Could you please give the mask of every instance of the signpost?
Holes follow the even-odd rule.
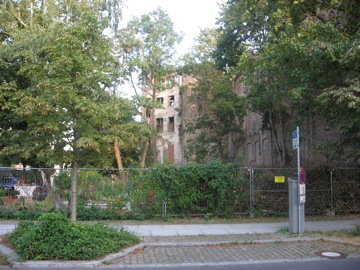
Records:
[[[298,230],[299,234],[303,232],[303,228],[301,228],[301,224],[303,224],[304,215],[304,211],[302,211],[304,207],[305,201],[306,200],[305,195],[306,190],[305,188],[306,174],[304,169],[300,167],[300,136],[299,127],[297,127],[296,130],[292,131],[292,142],[293,150],[297,150],[297,167],[298,171],[297,175],[298,183],[297,182],[298,190],[297,194],[298,200],[297,199],[298,205],[297,204],[298,211]]]

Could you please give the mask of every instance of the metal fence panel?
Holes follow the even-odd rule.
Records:
[[[164,186],[155,185],[151,179],[144,177],[153,169],[127,169],[121,172],[115,170],[79,169],[78,192],[79,199],[89,207],[110,208],[126,211],[136,209],[140,211],[150,211],[155,215],[204,215],[209,214],[206,205],[210,198],[199,197],[200,199],[184,208],[179,212],[175,206],[178,198],[171,195]],[[228,194],[232,199],[224,208],[224,212],[228,209],[230,213],[256,215],[286,215],[288,211],[288,177],[296,177],[298,169],[290,168],[260,168],[243,167],[234,169],[231,180],[234,184]],[[307,176],[306,185],[306,195],[305,214],[356,213],[360,213],[360,168],[305,168]],[[18,198],[18,194],[7,188],[0,189],[0,202],[1,208],[22,208],[41,203],[45,204],[44,200],[47,196],[46,204],[49,208],[69,206],[70,192],[66,193],[66,186],[70,183],[65,183],[69,178],[60,179],[58,184],[64,188],[59,192],[54,183],[54,177],[65,171],[70,177],[70,171],[66,170],[50,168],[28,169],[18,170],[14,168],[0,168],[0,185],[3,178],[14,177],[19,181],[22,200]],[[189,186],[188,189],[196,189],[200,192],[206,192],[207,183],[197,186]],[[285,183],[275,183],[275,177],[284,176]]]
[[[335,212],[340,213],[360,213],[360,169],[346,168],[336,168],[330,171],[330,176],[332,181],[333,189],[333,208]]]
[[[288,177],[293,177],[296,172],[294,169],[282,168],[253,168],[253,196],[254,205],[252,209],[253,215],[282,215],[288,212],[288,188],[287,181]],[[275,179],[279,179],[279,176],[283,178],[285,182],[276,182]]]

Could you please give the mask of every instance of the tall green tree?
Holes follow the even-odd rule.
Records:
[[[108,137],[104,136],[104,130],[119,119],[119,114],[113,114],[113,98],[109,93],[119,76],[115,67],[116,60],[112,55],[113,41],[103,33],[109,25],[108,19],[103,16],[103,1],[68,1],[53,2],[55,1],[7,1],[1,5],[1,12],[8,22],[1,29],[3,41],[0,52],[1,66],[9,75],[13,69],[13,74],[6,77],[1,83],[1,92],[0,96],[2,112],[10,112],[18,122],[26,124],[16,142],[20,143],[19,149],[13,144],[0,150],[3,155],[25,149],[23,156],[36,154],[37,160],[41,160],[46,164],[72,164],[72,182],[71,215],[72,220],[76,220],[77,174],[80,162],[85,162],[87,157],[95,158],[95,155],[83,155],[88,151],[96,152],[100,158],[103,151],[107,151]],[[16,136],[9,127],[5,131]]]
[[[127,75],[126,80],[130,82],[134,88],[140,105],[150,111],[150,124],[153,134],[151,142],[154,161],[157,162],[156,139],[156,126],[154,114],[154,109],[163,106],[157,102],[157,94],[161,91],[171,88],[173,84],[172,78],[175,73],[174,63],[175,45],[181,41],[181,35],[175,32],[173,23],[166,12],[159,8],[148,14],[143,15],[128,22],[127,26],[119,31],[119,53],[123,71]],[[141,163],[144,166],[150,141],[146,140],[144,147],[143,157]],[[140,86],[141,92],[139,93],[138,86]],[[137,80],[134,76],[138,76]]]
[[[335,157],[346,162],[360,164],[360,116],[360,91],[360,32],[357,32],[351,39],[347,39],[338,49],[341,48],[342,53],[333,54],[334,60],[337,61],[342,68],[342,83],[337,83],[326,89],[323,92],[318,98],[319,104],[319,113],[326,119],[330,126],[339,130],[341,135],[340,140],[335,143]]]
[[[111,109],[109,108],[115,121],[110,122],[104,131],[105,135],[108,139],[109,143],[113,145],[113,153],[115,154],[116,164],[119,171],[120,171],[131,166],[139,166],[141,159],[141,146],[144,139],[149,139],[151,136],[151,131],[148,124],[141,122],[135,121],[135,116],[139,115],[138,109],[134,101],[118,97],[114,97],[115,99]]]
[[[199,116],[190,123],[186,123],[184,132],[196,134],[195,139],[189,143],[185,153],[188,159],[194,157],[195,162],[201,162],[214,159],[227,160],[226,151],[229,134],[240,136],[241,132],[241,122],[245,112],[244,99],[236,95],[232,90],[232,81],[228,74],[223,71],[216,69],[212,54],[215,48],[218,34],[214,29],[203,29],[196,40],[196,44],[188,54],[183,57],[183,65],[182,72],[186,75],[191,76],[194,80],[185,91],[190,91],[190,101],[196,108]]]
[[[248,86],[247,99],[248,109],[255,111],[263,116],[263,127],[271,129],[280,163],[284,166],[290,161],[290,157],[286,142],[292,128],[306,119],[310,119],[321,116],[327,110],[321,104],[345,113],[343,115],[354,113],[353,108],[343,106],[336,102],[336,98],[328,98],[326,102],[319,102],[323,92],[328,90],[326,97],[334,97],[335,91],[342,89],[350,90],[356,96],[356,92],[354,86],[358,84],[359,70],[357,64],[345,61],[346,55],[354,51],[359,29],[360,13],[359,5],[354,1],[285,1],[268,1],[234,0],[224,4],[219,30],[220,36],[215,55],[217,66],[227,70],[238,76],[241,82]],[[332,114],[332,119],[334,123],[341,120],[345,124],[343,119]],[[357,128],[346,130],[351,132],[353,137],[357,132]],[[338,125],[341,130],[345,131]]]

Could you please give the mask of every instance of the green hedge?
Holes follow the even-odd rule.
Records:
[[[188,215],[193,214],[210,214],[223,217],[226,216],[232,216],[234,213],[234,200],[236,185],[234,178],[234,171],[232,165],[214,161],[204,164],[188,165],[180,167],[173,165],[158,165],[150,170],[146,171],[141,177],[141,181],[143,184],[143,188],[150,190],[154,190],[158,201],[166,201],[167,205],[167,212],[170,214]]]

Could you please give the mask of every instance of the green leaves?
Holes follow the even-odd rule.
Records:
[[[29,18],[31,11],[24,7],[24,13],[17,13],[25,16],[21,19],[28,27],[12,29],[11,38],[0,46],[0,62],[7,77],[1,80],[1,88],[7,91],[1,93],[2,110],[9,109],[8,113],[13,113],[27,124],[26,129],[22,131],[33,140],[34,144],[27,143],[25,138],[21,139],[28,152],[32,152],[36,155],[48,155],[48,164],[70,162],[75,156],[69,151],[63,150],[66,144],[70,145],[72,150],[85,149],[107,152],[106,145],[102,139],[102,132],[110,123],[119,122],[122,116],[113,112],[109,90],[114,88],[117,81],[118,72],[115,68],[116,60],[112,54],[113,44],[111,40],[103,35],[104,26],[102,14],[98,12],[100,1],[81,1],[76,4],[66,1],[61,1],[58,6],[50,1],[43,2],[44,7],[32,6],[33,17]],[[16,141],[4,141],[7,150],[20,150],[10,153],[19,155],[18,160],[25,157],[23,147],[9,147],[21,143]],[[21,1],[17,4],[19,9],[26,5],[28,1]],[[42,145],[42,150],[34,149],[34,145]],[[0,5],[2,11],[6,10],[5,5]],[[34,160],[24,161],[31,163],[34,167]]]
[[[156,126],[154,114],[154,108],[159,106],[156,101],[158,92],[164,90],[172,88],[174,85],[172,77],[176,74],[173,61],[173,57],[175,53],[175,45],[180,42],[181,36],[174,31],[173,24],[168,15],[159,8],[148,14],[143,15],[139,18],[135,18],[128,22],[127,26],[119,31],[118,36],[119,45],[118,46],[118,51],[120,66],[122,71],[125,76],[125,80],[129,81],[136,93],[138,104],[150,112],[150,126],[153,133],[151,137],[153,147],[152,147],[154,162],[157,156],[156,149],[156,139],[154,135],[156,132]],[[141,166],[144,166],[148,148],[145,145],[144,152],[142,155]],[[134,76],[138,76],[137,85],[135,83]],[[149,137],[144,135],[144,141],[148,141]],[[138,86],[143,93],[140,94]],[[145,97],[146,98],[139,98],[140,95]]]
[[[168,89],[166,87],[162,88],[160,87],[166,79],[173,75],[174,69],[172,59],[175,53],[175,45],[181,41],[181,36],[174,31],[173,24],[169,17],[164,11],[159,8],[151,13],[143,15],[139,18],[135,18],[129,22],[126,28],[122,29],[119,33],[119,51],[123,61],[124,73],[128,75],[128,80],[131,80],[131,75],[134,71],[139,73],[139,85],[147,85],[150,89],[159,90]]]
[[[195,79],[189,86],[184,87],[184,91],[188,91],[189,99],[189,103],[196,109],[197,117],[188,120],[184,126],[184,132],[194,134],[194,139],[186,144],[185,153],[186,157],[200,163],[212,159],[226,159],[223,155],[224,139],[230,132],[240,132],[239,121],[243,117],[245,110],[243,99],[237,95],[232,90],[232,79],[223,72],[216,69],[213,59],[211,57],[216,44],[217,32],[213,29],[203,29],[197,39],[198,43],[193,47],[191,52],[183,57],[183,67],[181,71]]]
[[[215,58],[217,66],[226,70],[235,76],[239,76],[238,83],[243,83],[247,88],[246,102],[249,109],[263,116],[263,127],[270,127],[275,143],[281,164],[285,166],[288,161],[286,157],[286,144],[283,138],[288,138],[289,130],[309,117],[324,116],[324,120],[344,124],[332,126],[340,129],[340,134],[346,134],[348,130],[356,138],[357,128],[350,129],[341,116],[333,111],[340,111],[347,115],[353,115],[352,108],[356,107],[356,102],[349,101],[344,103],[349,107],[343,107],[341,102],[349,93],[353,93],[353,79],[359,77],[358,40],[360,21],[359,6],[352,1],[266,1],[238,0],[227,2],[223,7],[222,14],[219,20],[219,39],[215,53]],[[327,103],[319,106],[321,99],[326,97]],[[347,141],[352,144],[351,140]]]
[[[147,172],[142,177],[142,182],[148,183],[147,189],[155,190],[157,198],[168,201],[167,209],[169,213],[185,214],[186,215],[191,214],[191,211],[198,211],[201,213],[211,213],[215,215],[222,216],[230,215],[234,214],[234,209],[230,206],[233,205],[234,187],[234,181],[231,168],[229,164],[225,164],[218,161],[212,161],[204,164],[192,165],[177,167],[174,165],[159,165]],[[223,209],[226,205],[226,210]]]
[[[53,259],[68,260],[81,260],[96,259],[109,253],[116,252],[125,247],[138,243],[140,239],[135,235],[124,230],[118,231],[115,229],[100,224],[92,225],[85,225],[73,223],[63,215],[55,212],[42,215],[36,222],[20,222],[17,228],[9,235],[8,239],[15,247],[16,252],[24,259],[29,260],[49,260]]]

